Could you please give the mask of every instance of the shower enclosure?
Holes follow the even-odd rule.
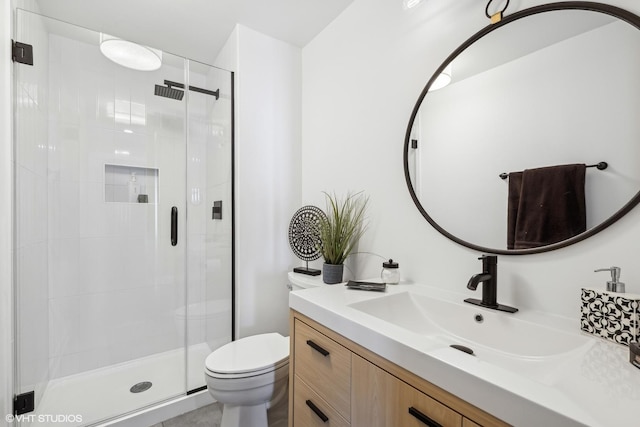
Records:
[[[101,54],[100,43],[105,35],[22,10],[16,11],[15,41],[33,46],[33,65],[14,64],[15,194],[15,391],[25,412],[34,398],[34,410],[19,418],[19,425],[93,425],[204,389],[204,360],[211,351],[232,340],[233,323],[233,184],[233,73],[163,52],[159,70],[139,71],[118,65]]]

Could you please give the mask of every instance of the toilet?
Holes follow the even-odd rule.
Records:
[[[211,353],[205,360],[205,376],[208,389],[213,398],[223,405],[221,427],[269,427],[267,410],[274,407],[288,398],[289,342],[289,338],[276,333],[265,333],[242,338],[226,344]],[[290,272],[288,287],[291,291],[321,286],[321,277],[312,277]]]

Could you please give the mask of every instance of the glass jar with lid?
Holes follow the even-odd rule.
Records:
[[[382,267],[381,276],[382,282],[387,284],[394,285],[398,284],[400,280],[399,264],[391,259],[387,260],[389,261],[383,263]]]

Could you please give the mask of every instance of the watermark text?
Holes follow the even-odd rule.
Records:
[[[5,420],[9,423],[16,421],[18,422],[39,423],[57,423],[62,424],[79,423],[83,422],[82,415],[76,414],[27,414],[15,415],[9,414],[5,416]]]

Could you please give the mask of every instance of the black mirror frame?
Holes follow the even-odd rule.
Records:
[[[486,26],[468,39],[447,57],[430,79],[418,98],[411,115],[405,135],[403,159],[405,179],[411,196],[416,206],[422,215],[436,230],[449,239],[463,246],[485,253],[505,255],[519,255],[543,253],[562,248],[584,240],[598,233],[617,221],[634,208],[640,201],[640,191],[628,202],[608,219],[594,227],[578,235],[560,242],[536,248],[506,250],[508,249],[496,249],[485,247],[468,242],[453,235],[444,229],[427,213],[416,195],[410,178],[408,161],[411,133],[415,119],[423,101],[431,86],[439,74],[444,71],[445,67],[470,46],[486,35],[510,23],[529,16],[541,13],[563,10],[581,10],[599,12],[612,16],[626,22],[640,30],[640,16],[618,7],[602,3],[581,1],[568,1],[551,3],[533,7],[506,16],[499,22]]]

